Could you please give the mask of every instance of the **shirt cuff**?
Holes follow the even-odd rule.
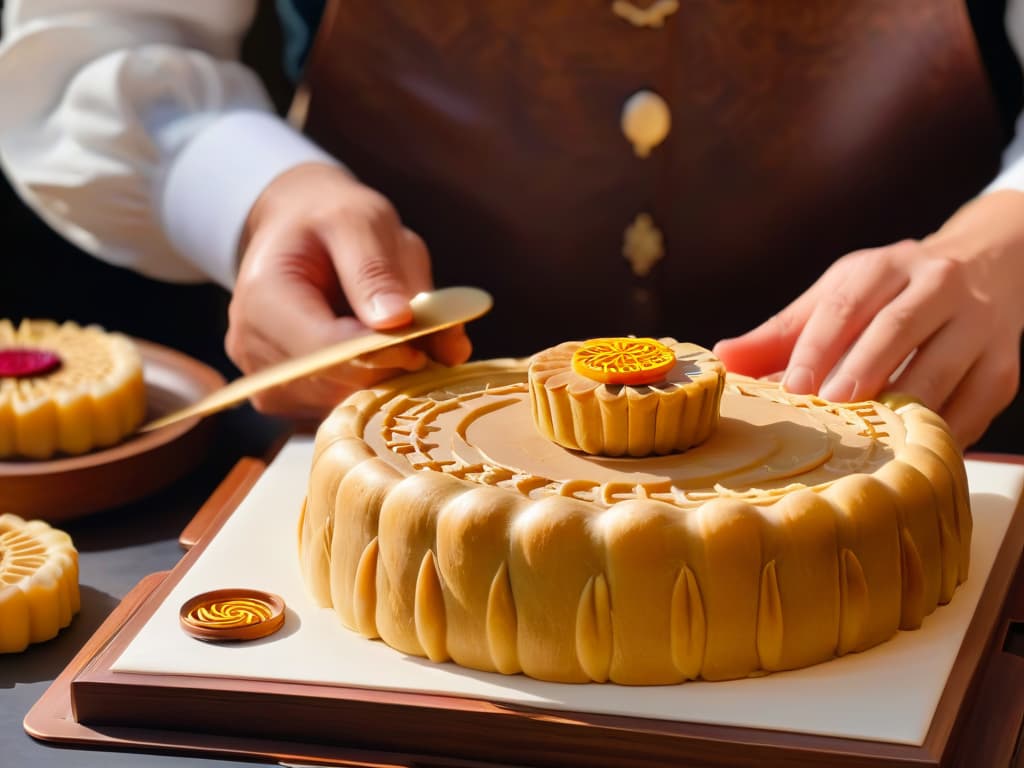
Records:
[[[230,290],[237,276],[239,240],[249,211],[267,185],[280,174],[303,163],[314,162],[339,164],[333,157],[275,115],[256,111],[237,111],[218,117],[187,142],[176,155],[165,176],[160,204],[160,213],[165,231],[176,249],[206,275]]]
[[[984,189],[984,193],[1007,189],[1013,190],[1024,191],[1024,158],[1022,158],[1004,168],[988,186]]]

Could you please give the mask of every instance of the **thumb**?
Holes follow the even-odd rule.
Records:
[[[380,330],[395,328],[408,324],[414,318],[408,302],[415,292],[408,284],[401,265],[399,237],[402,227],[395,216],[394,225],[374,226],[368,221],[348,219],[324,231],[323,236],[349,305],[355,315],[368,327]]]

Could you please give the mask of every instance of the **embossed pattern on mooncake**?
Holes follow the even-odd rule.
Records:
[[[8,513],[0,515],[0,653],[21,652],[31,644],[51,639],[62,628],[67,626],[80,607],[77,552],[68,535],[40,520],[26,521],[20,517]]]

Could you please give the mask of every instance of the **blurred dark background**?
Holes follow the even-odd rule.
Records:
[[[17,320],[26,317],[43,317],[101,325],[181,350],[213,366],[229,377],[238,374],[223,351],[228,294],[215,285],[176,285],[157,282],[97,260],[63,241],[20,201],[0,173],[0,316]],[[1002,28],[1005,0],[970,0],[968,6],[1009,138],[1024,95],[1021,72]],[[244,45],[243,58],[261,74],[280,112],[286,110],[293,87],[282,67],[282,43],[280,25],[272,2],[260,1],[257,19]],[[977,450],[1024,453],[1024,395],[992,426]]]

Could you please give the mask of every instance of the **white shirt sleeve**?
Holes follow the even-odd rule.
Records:
[[[179,0],[8,0],[4,7],[0,65],[0,164],[20,196],[63,236],[99,258],[167,281],[214,280],[229,288],[235,281],[238,239],[250,207],[267,184],[282,171],[311,160],[332,162],[329,156],[272,113],[270,102],[256,76],[237,61],[241,41],[256,10],[253,0],[186,2]]]
[[[985,190],[987,192],[1003,189],[1012,189],[1024,191],[1024,111],[1017,118],[1014,137],[1003,153],[1001,171]],[[1024,0],[1008,0],[1005,18],[1006,31],[1018,61],[1024,64]]]

